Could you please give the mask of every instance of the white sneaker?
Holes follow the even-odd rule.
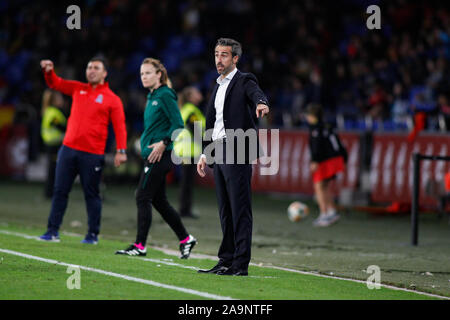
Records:
[[[318,218],[316,218],[313,222],[313,226],[319,226],[321,225],[323,220],[326,219],[327,215],[323,213],[321,213]]]
[[[333,213],[335,214],[328,215],[324,217],[324,218],[319,221],[318,222],[315,226],[326,227],[330,225],[335,223],[336,222],[340,219],[340,215],[336,214],[338,213]]]

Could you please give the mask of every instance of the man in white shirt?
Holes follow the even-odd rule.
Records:
[[[236,67],[226,75],[221,74],[216,81],[219,85],[217,91],[214,106],[215,104],[216,115],[216,119],[214,124],[214,128],[212,136],[212,141],[225,138],[226,134],[225,133],[225,129],[223,119],[223,111],[225,99],[225,94],[231,80],[238,70]]]
[[[235,137],[227,137],[226,130],[236,130],[240,129],[245,132],[251,128],[256,133],[257,118],[262,117],[269,112],[267,98],[259,87],[256,78],[253,74],[241,72],[235,67],[243,52],[240,43],[232,39],[222,38],[217,41],[215,49],[215,62],[217,71],[220,75],[207,108],[206,119],[206,130],[213,129],[212,138],[215,148],[223,148],[223,159],[236,159],[236,154],[227,158],[226,153],[237,151],[226,147],[229,142],[233,146],[236,141]],[[220,275],[229,275],[244,276],[248,275],[248,266],[251,256],[252,220],[251,197],[251,185],[252,167],[251,162],[256,159],[248,154],[252,146],[246,140],[244,148],[246,152],[245,163],[230,163],[218,161],[214,164],[214,178],[219,209],[219,213],[223,237],[218,253],[219,263],[210,270],[199,270],[200,273],[214,273]],[[206,156],[202,155],[197,164],[197,171],[201,177],[205,177]]]

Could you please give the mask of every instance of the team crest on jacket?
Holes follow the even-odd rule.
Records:
[[[95,102],[98,103],[102,103],[103,101],[103,95],[101,94],[99,94],[96,99]]]
[[[157,101],[153,101],[152,104],[154,106],[158,105],[158,102]]]

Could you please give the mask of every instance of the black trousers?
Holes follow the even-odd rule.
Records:
[[[248,271],[248,267],[251,257],[252,226],[251,189],[251,184],[252,168],[251,164],[216,164],[214,166],[214,174],[221,226],[223,234],[223,238],[218,252],[219,262],[225,266],[229,266],[236,271]]]
[[[166,194],[166,176],[171,168],[171,151],[165,151],[160,161],[155,163],[151,164],[146,160],[144,166],[136,192],[137,218],[137,231],[136,243],[141,243],[145,246],[152,221],[152,205],[161,215],[164,220],[171,228],[175,233],[180,241],[189,236],[177,212],[169,203]]]
[[[98,235],[100,231],[102,204],[99,188],[104,164],[104,155],[94,154],[73,149],[63,145],[58,152],[57,166],[55,172],[55,182],[50,213],[48,220],[48,231],[58,231],[62,223],[63,219],[68,203],[68,197],[74,182],[77,175],[79,175],[85,199],[88,218],[88,233]]]
[[[196,169],[196,165],[193,158],[191,160],[191,164],[182,164],[182,171],[180,185],[180,205],[179,212],[181,216],[187,216],[192,215],[193,191],[195,179]]]
[[[45,197],[51,199],[53,195],[53,191],[55,182],[55,175],[57,160],[58,151],[61,146],[61,145],[57,146],[47,146],[45,147],[47,155],[48,161],[48,165],[47,178],[45,184]]]

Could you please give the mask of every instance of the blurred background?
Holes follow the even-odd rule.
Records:
[[[122,0],[48,1],[0,0],[0,228],[39,236],[45,229],[51,202],[43,195],[49,162],[41,133],[43,116],[42,100],[46,86],[39,64],[40,59],[53,59],[56,73],[63,78],[85,81],[85,69],[89,58],[102,54],[107,60],[109,86],[122,98],[126,116],[128,139],[128,162],[117,170],[111,165],[116,143],[112,129],[107,144],[103,183],[102,237],[127,242],[135,235],[136,221],[134,193],[142,166],[136,145],[143,128],[143,115],[147,92],[140,84],[139,67],[145,56],[161,59],[167,69],[175,90],[179,93],[187,86],[196,86],[206,99],[198,106],[204,111],[218,74],[215,69],[213,51],[217,38],[230,37],[242,42],[243,54],[237,68],[255,74],[271,105],[270,114],[259,122],[260,128],[279,129],[279,139],[269,146],[275,175],[261,175],[262,164],[255,164],[252,177],[254,224],[252,258],[254,262],[365,280],[367,265],[380,265],[385,283],[450,296],[450,238],[449,227],[450,161],[422,161],[420,168],[420,246],[411,246],[411,195],[414,184],[412,153],[450,156],[450,9],[447,1],[367,0],[312,1],[200,0]],[[313,228],[311,223],[319,213],[313,195],[307,127],[301,113],[311,101],[324,106],[326,120],[335,126],[349,154],[345,172],[335,181],[334,192],[342,218],[330,228]],[[183,220],[191,232],[199,237],[197,252],[215,256],[221,241],[213,179],[209,170],[205,179],[197,179],[193,196],[193,210],[200,218]],[[84,234],[86,223],[86,211],[81,186],[75,183],[62,229],[63,236]],[[155,212],[150,241],[152,245],[178,249],[172,233],[159,214]],[[168,198],[176,208],[180,202],[180,167],[175,165],[168,177]],[[310,207],[310,215],[296,224],[287,219],[286,209],[293,200],[300,200]],[[74,3],[81,8],[81,30],[68,30],[66,8]],[[369,30],[366,26],[368,5],[378,5],[381,10],[381,30]],[[62,104],[68,116],[71,103],[70,97],[64,96]],[[264,138],[270,141],[274,131]]]
[[[42,1],[0,0],[0,142],[1,178],[38,182],[45,178],[46,160],[40,135],[42,94],[46,87],[39,65],[41,58],[54,60],[56,73],[63,78],[85,81],[85,67],[91,56],[102,55],[108,60],[108,84],[123,100],[128,128],[130,162],[118,170],[110,166],[105,170],[105,181],[136,181],[141,166],[134,146],[142,130],[146,92],[141,86],[138,69],[144,57],[157,57],[165,64],[174,88],[178,92],[190,85],[197,87],[207,100],[217,77],[213,56],[214,44],[219,37],[233,37],[243,44],[243,55],[237,68],[256,75],[271,104],[271,113],[259,125],[264,128],[280,129],[280,173],[272,177],[254,177],[254,191],[312,194],[309,171],[303,169],[309,160],[306,145],[306,124],[300,114],[310,102],[320,102],[325,109],[326,119],[337,127],[350,153],[347,174],[337,182],[342,201],[364,204],[378,202],[409,201],[412,182],[410,156],[412,152],[446,155],[450,153],[449,135],[450,127],[450,9],[446,1],[409,1],[403,0],[277,1],[275,5],[269,2],[250,0],[215,1],[197,0],[171,1],[99,0],[46,2]],[[426,166],[422,187],[424,191],[442,189],[445,173],[450,170],[448,162],[438,161]],[[381,30],[367,30],[367,7],[373,3],[381,7]],[[75,3],[81,8],[81,30],[68,30],[66,7]],[[107,148],[107,153],[114,151],[114,138],[112,132]],[[176,168],[170,178],[177,182],[178,172]],[[71,102],[69,97],[65,97],[64,103],[68,108]],[[436,204],[434,196],[423,201]],[[212,184],[210,179],[202,184]]]

